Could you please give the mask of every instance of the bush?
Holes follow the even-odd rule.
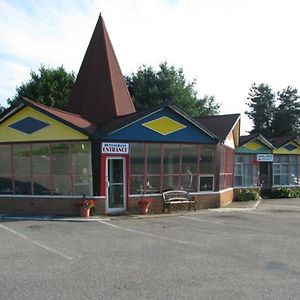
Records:
[[[255,201],[260,199],[260,197],[259,193],[255,190],[250,190],[246,189],[248,190],[244,190],[238,195],[236,200],[239,201]]]
[[[287,187],[284,187],[273,190],[272,195],[273,198],[299,198],[300,196],[300,189],[294,189],[294,190]]]

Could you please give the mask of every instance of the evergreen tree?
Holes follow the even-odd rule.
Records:
[[[252,120],[254,127],[249,133],[259,133],[267,137],[272,136],[272,124],[274,116],[275,108],[275,95],[271,88],[266,84],[259,84],[253,83],[250,89],[248,100],[250,101],[247,104],[250,109],[244,113]]]
[[[300,105],[298,92],[296,88],[291,88],[293,87],[289,86],[278,93],[278,100],[279,104],[274,115],[274,118],[272,123],[273,137],[279,136],[285,134],[294,134],[299,136],[300,132]]]
[[[173,66],[169,66],[166,62],[159,64],[159,70],[157,71],[150,66],[143,66],[139,68],[137,72],[125,77],[128,87],[130,93],[134,102],[137,111],[143,110],[154,106],[163,103],[170,101],[186,112],[193,116],[218,114],[220,106],[215,100],[214,96],[205,96],[202,98],[198,98],[195,89],[196,81],[188,82],[185,78],[182,68],[177,69]]]

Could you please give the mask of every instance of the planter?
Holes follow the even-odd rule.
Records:
[[[148,211],[150,204],[142,205],[144,204],[139,204],[139,213],[142,214],[147,214],[148,212]]]
[[[88,218],[90,215],[90,208],[80,207],[80,213],[81,217],[83,217]]]

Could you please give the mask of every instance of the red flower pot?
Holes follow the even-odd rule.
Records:
[[[80,213],[81,217],[83,217],[88,218],[90,215],[90,208],[80,207]]]
[[[148,212],[149,206],[151,205],[147,204],[139,204],[139,210],[140,214],[147,214]]]

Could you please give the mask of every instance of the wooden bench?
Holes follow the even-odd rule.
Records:
[[[167,208],[170,214],[170,209],[171,205],[176,204],[188,204],[188,211],[192,205],[194,207],[194,211],[196,211],[196,205],[195,207],[196,202],[189,194],[187,191],[181,190],[172,190],[164,192],[163,191],[162,196],[164,201],[163,212],[163,214]]]

